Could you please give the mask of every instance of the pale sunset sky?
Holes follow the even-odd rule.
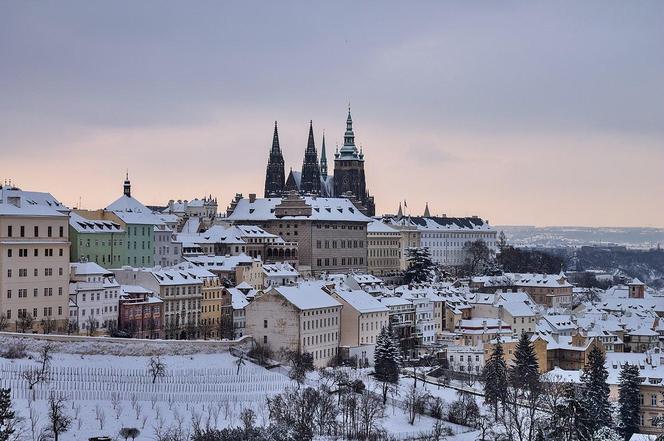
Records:
[[[274,120],[278,120],[281,143],[288,168],[301,169],[310,118],[313,122],[318,150],[325,129],[329,163],[336,144],[342,144],[348,102],[352,108],[357,145],[364,148],[368,186],[380,213],[395,213],[400,200],[406,199],[411,214],[421,214],[427,201],[433,214],[478,215],[494,224],[617,226],[664,226],[664,1],[469,2],[465,1],[399,2],[367,1],[302,2],[252,1],[44,1],[0,1],[0,180],[10,179],[22,189],[48,191],[69,206],[101,209],[121,194],[125,170],[129,169],[133,195],[147,205],[213,194],[223,210],[236,192],[262,194]]]

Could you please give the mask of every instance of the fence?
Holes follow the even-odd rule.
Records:
[[[0,385],[5,388],[11,388],[13,397],[17,399],[31,399],[42,400],[47,399],[51,391],[64,394],[74,400],[87,400],[110,401],[116,393],[127,399],[133,396],[139,401],[218,402],[226,398],[234,401],[253,402],[262,400],[268,395],[279,393],[291,382],[282,375],[247,366],[240,367],[239,375],[236,368],[193,368],[168,370],[166,376],[157,378],[154,383],[147,369],[129,369],[84,367],[51,367],[46,382],[35,385],[32,391],[24,377],[24,373],[34,368],[26,365],[5,363],[0,365]]]

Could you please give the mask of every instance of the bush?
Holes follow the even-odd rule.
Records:
[[[357,379],[353,381],[351,386],[354,392],[359,394],[363,392],[366,388],[366,387],[362,380],[358,379]]]
[[[19,341],[18,342],[10,343],[8,347],[0,354],[3,358],[10,359],[22,359],[27,357],[26,345],[23,342]]]

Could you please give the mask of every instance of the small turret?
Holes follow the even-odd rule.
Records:
[[[126,173],[126,177],[123,186],[123,192],[125,196],[130,197],[131,197],[131,184],[128,175],[128,170]]]

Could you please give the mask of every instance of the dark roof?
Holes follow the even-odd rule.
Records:
[[[456,225],[460,227],[467,228],[474,228],[479,227],[484,225],[485,223],[481,218],[477,217],[441,217],[433,216],[427,218],[430,219],[442,226],[452,225]],[[416,224],[422,226],[426,226],[425,217],[411,217],[410,219]]]

